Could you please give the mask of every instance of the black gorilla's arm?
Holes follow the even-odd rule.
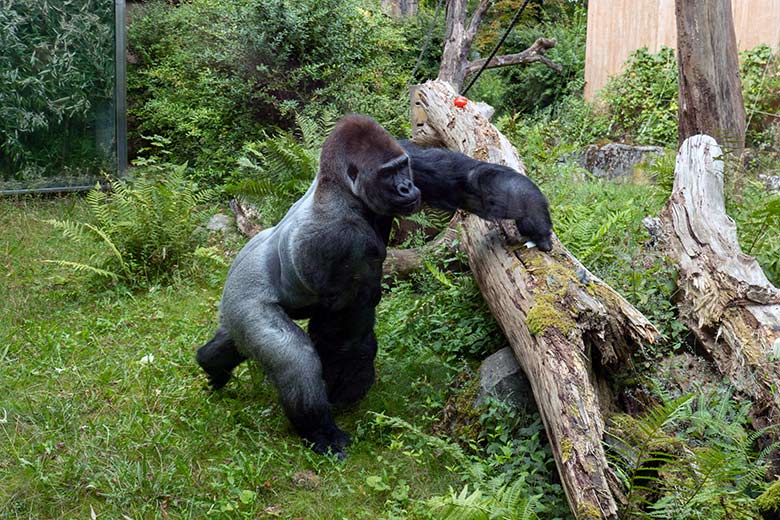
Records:
[[[409,156],[415,184],[421,191],[422,201],[434,207],[451,211],[462,209],[487,219],[511,219],[515,221],[521,234],[535,243],[540,250],[549,251],[552,247],[551,238],[552,226],[549,214],[548,201],[535,184],[527,177],[506,166],[479,161],[457,152],[439,148],[423,148],[407,140],[398,141]]]

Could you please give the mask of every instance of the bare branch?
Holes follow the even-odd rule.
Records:
[[[470,47],[471,43],[476,35],[482,18],[487,11],[491,3],[491,0],[481,0],[480,3],[472,15],[465,37],[467,41],[467,45]]]
[[[544,55],[549,49],[555,47],[556,43],[555,39],[542,38],[538,38],[529,48],[519,53],[494,57],[490,62],[486,68],[494,68],[524,63],[541,62],[557,72],[562,71],[562,66],[553,62]],[[466,70],[466,75],[472,74],[480,69],[486,61],[486,59],[481,59],[470,62]]]

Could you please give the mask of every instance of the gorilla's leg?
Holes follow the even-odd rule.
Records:
[[[373,330],[374,318],[374,309],[369,306],[363,308],[333,313],[316,313],[309,322],[309,332],[321,359],[328,398],[333,405],[342,406],[353,404],[365,396],[375,381],[374,361],[377,351],[377,341]]]
[[[197,361],[204,371],[208,374],[211,385],[214,390],[220,389],[228,382],[231,377],[233,369],[248,358],[238,351],[233,340],[229,336],[227,332],[224,328],[220,328],[217,332],[213,339],[198,349],[196,356]]]
[[[322,365],[309,337],[300,327],[293,322],[279,306],[271,304],[258,304],[246,307],[253,309],[239,320],[228,320],[225,325],[235,337],[240,349],[248,356],[260,362],[277,389],[281,405],[296,431],[305,439],[312,443],[312,448],[319,453],[331,451],[339,457],[344,457],[343,449],[349,442],[349,436],[337,427],[333,419],[322,375]]]

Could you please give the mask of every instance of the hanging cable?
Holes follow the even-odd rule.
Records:
[[[414,80],[415,75],[417,72],[418,68],[421,63],[422,59],[427,51],[429,45],[432,37],[432,33],[435,28],[436,24],[443,2],[443,0],[438,0],[438,2],[433,19],[428,30],[425,42],[417,59],[417,61],[410,76],[410,78],[407,84],[407,88]]]
[[[495,56],[498,50],[505,40],[509,33],[516,24],[525,8],[531,0],[525,0],[525,1],[514,16],[508,27],[499,41],[492,51],[489,57],[473,77],[467,87],[463,90],[462,95],[465,96],[468,91],[487,67],[490,62]]]

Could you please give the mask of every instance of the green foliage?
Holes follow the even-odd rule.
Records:
[[[478,488],[470,493],[468,484],[458,493],[451,489],[449,496],[431,498],[431,507],[437,511],[438,518],[445,520],[538,520],[537,510],[540,497],[536,496],[527,496],[523,481],[519,481],[509,485],[502,486],[489,495],[484,495]]]
[[[649,52],[646,48],[635,50],[630,56],[623,72],[612,79],[600,94],[611,116],[613,122],[612,135],[619,138],[629,138],[638,143],[668,145],[677,145],[677,110],[678,99],[677,66],[674,49],[665,48],[654,54]]]
[[[186,178],[185,165],[164,165],[150,168],[131,181],[114,180],[110,182],[110,194],[98,186],[87,194],[86,201],[94,222],[76,222],[68,220],[49,220],[48,222],[60,230],[66,239],[90,247],[96,242],[99,246],[86,263],[61,260],[53,262],[80,272],[88,272],[130,285],[146,285],[166,279],[177,269],[188,266],[193,260],[199,242],[195,229],[203,220],[198,208],[213,195],[210,191],[198,191],[196,185]],[[198,257],[210,257],[205,251],[199,251]]]
[[[747,141],[757,148],[780,150],[780,68],[777,54],[773,53],[770,47],[762,44],[751,50],[740,52],[740,74],[744,103],[748,118],[747,133]]]
[[[0,9],[0,158],[0,180],[26,180],[42,175],[63,175],[63,170],[93,168],[110,164],[110,151],[96,148],[93,124],[98,112],[107,110],[109,119],[113,121],[112,105],[114,66],[113,10],[115,2],[108,0],[46,0],[31,2],[27,0],[5,0]]]
[[[242,175],[234,175],[235,180],[226,189],[230,193],[251,199],[260,205],[260,213],[268,224],[274,225],[281,219],[293,203],[305,193],[313,180],[318,170],[320,146],[337,120],[333,114],[315,118],[298,114],[296,118],[298,136],[288,132],[282,132],[272,137],[265,136],[263,140],[246,143],[243,150],[244,154],[239,160]]]
[[[449,494],[430,498],[426,504],[433,518],[483,518],[492,519],[515,518],[560,518],[570,516],[561,486],[552,482],[555,469],[553,458],[548,446],[541,441],[544,428],[538,415],[524,417],[509,405],[495,400],[491,400],[480,408],[478,436],[464,447],[446,438],[427,434],[418,427],[400,418],[379,414],[375,415],[374,427],[379,429],[378,434],[389,435],[390,446],[420,464],[434,454],[445,461],[450,472],[458,473],[466,484],[459,494],[450,487]]]
[[[632,53],[627,62],[624,71],[613,78],[600,94],[611,121],[610,138],[644,143],[676,146],[678,100],[677,65],[674,50],[665,48],[654,54],[643,48]],[[755,49],[740,52],[740,73],[744,103],[748,117],[747,144],[755,148],[777,150],[780,146],[780,118],[777,114],[780,109],[780,70],[776,56],[767,45],[759,45]]]
[[[639,419],[615,421],[616,427],[609,428],[607,435],[613,468],[622,479],[627,491],[627,498],[621,518],[721,519],[754,519],[756,514],[753,497],[769,485],[763,480],[772,446],[757,454],[751,449],[757,438],[766,432],[747,433],[750,403],[737,401],[728,389],[702,394],[695,398],[688,396],[662,403]]]
[[[139,131],[163,135],[171,139],[174,161],[192,160],[195,167],[221,177],[229,169],[244,140],[264,129],[289,128],[297,111],[315,118],[325,111],[370,113],[390,130],[401,133],[407,128],[405,104],[402,99],[410,51],[398,27],[360,0],[294,1],[193,0],[173,7],[161,2],[145,5],[134,18],[129,37],[131,48],[140,61],[130,72],[130,96],[136,100],[130,110],[137,118]]]
[[[475,281],[470,275],[462,273],[449,273],[445,266],[456,259],[445,259],[442,264],[431,258],[426,261],[427,270],[418,274],[414,282],[405,281],[396,283],[388,293],[392,298],[379,312],[378,319],[380,327],[395,331],[394,341],[389,347],[400,352],[425,351],[438,354],[447,362],[453,363],[464,357],[480,357],[495,351],[499,330],[486,305]]]
[[[780,285],[780,195],[768,193],[763,183],[757,182],[748,182],[739,195],[739,200],[727,199],[729,215],[733,217],[737,223],[738,235],[742,249],[747,254],[755,256],[770,281],[776,285]]]
[[[504,53],[519,52],[527,48],[539,37],[554,38],[557,45],[547,53],[547,57],[555,63],[563,67],[562,71],[558,72],[540,63],[536,63],[506,68],[502,73],[506,86],[504,106],[508,112],[531,113],[537,112],[541,109],[559,103],[568,96],[580,96],[584,85],[585,45],[587,13],[585,8],[577,7],[570,12],[564,11],[555,19],[546,18],[543,22],[529,27],[519,27],[509,35]]]

